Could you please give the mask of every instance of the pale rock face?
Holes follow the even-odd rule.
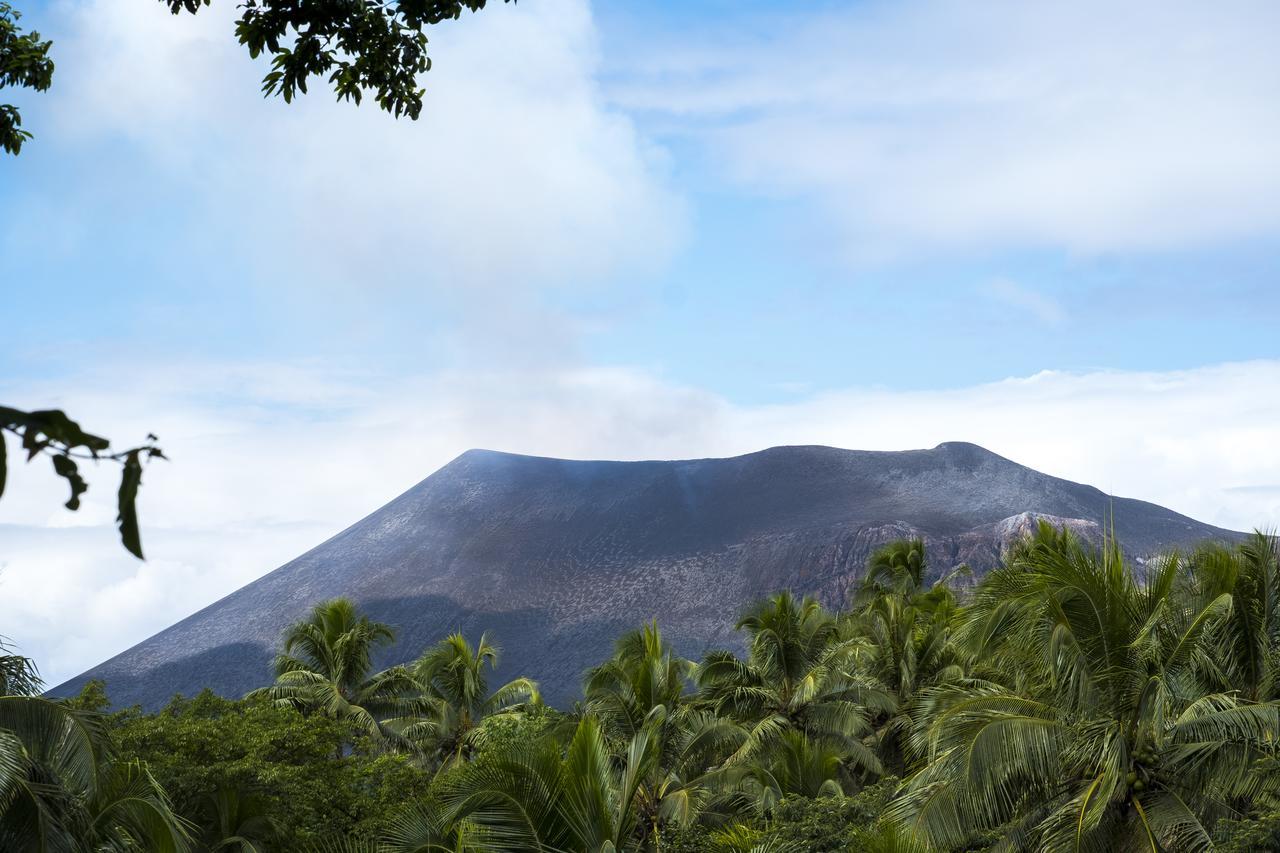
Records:
[[[817,596],[832,607],[846,602],[874,548],[894,539],[917,536],[925,540],[931,579],[967,563],[977,576],[998,563],[1003,552],[1043,517],[1098,542],[1106,519],[1130,555],[1138,559],[1207,539],[1231,540],[1238,536],[1146,502],[1107,496],[1097,489],[1044,475],[971,444],[947,443],[930,450],[870,452],[818,447],[780,447],[729,459],[639,462],[570,461],[470,450],[387,505],[294,561],[52,691],[66,696],[91,678],[104,678],[115,703],[156,708],[176,692],[191,694],[206,686],[231,697],[268,682],[270,658],[284,628],[320,600],[345,594],[373,616],[399,627],[398,641],[378,660],[379,666],[405,661],[448,632],[460,629],[473,639],[486,630],[506,649],[497,679],[524,673],[541,681],[548,701],[563,705],[576,697],[583,671],[606,656],[616,635],[655,617],[681,652],[692,657],[714,646],[738,647],[732,624],[747,604],[780,588]]]

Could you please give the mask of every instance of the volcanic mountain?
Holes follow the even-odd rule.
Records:
[[[972,444],[948,442],[930,450],[867,453],[819,446],[778,447],[734,458],[644,462],[574,461],[470,450],[385,506],[291,562],[55,689],[57,696],[76,692],[88,679],[104,679],[114,703],[155,708],[176,693],[193,694],[206,686],[233,697],[270,681],[270,660],[284,628],[320,600],[345,594],[375,618],[398,626],[397,643],[383,652],[379,665],[407,661],[448,632],[459,629],[474,640],[485,630],[505,649],[498,678],[524,674],[540,680],[547,701],[562,705],[577,696],[581,673],[607,655],[617,634],[655,617],[681,652],[694,657],[709,647],[738,644],[732,625],[746,604],[779,588],[814,594],[832,606],[845,601],[873,548],[896,537],[922,536],[935,577],[963,563],[979,573],[997,563],[1003,548],[1043,516],[1094,538],[1109,518],[1126,550],[1137,559],[1211,538],[1232,539],[1238,536],[1144,501],[1110,497],[1097,489],[1039,473]]]

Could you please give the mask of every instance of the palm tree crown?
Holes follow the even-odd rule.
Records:
[[[474,647],[461,633],[452,633],[430,648],[408,668],[419,696],[418,703],[409,716],[392,721],[391,725],[435,762],[449,765],[465,759],[483,737],[485,720],[492,715],[513,709],[523,703],[540,701],[537,683],[527,678],[517,678],[490,692],[487,672],[499,666],[500,648],[483,635]]]
[[[587,710],[600,720],[608,734],[619,737],[630,737],[640,730],[653,710],[660,707],[673,715],[684,703],[697,665],[679,656],[664,639],[655,621],[637,630],[626,633],[616,641],[613,657],[589,670],[584,681],[584,694]]]
[[[737,624],[748,633],[748,655],[745,661],[726,651],[708,652],[698,670],[697,679],[705,701],[717,713],[749,725],[751,734],[738,757],[744,757],[775,742],[785,731],[798,730],[812,738],[824,739],[844,748],[852,765],[877,774],[882,769],[878,758],[862,739],[869,734],[868,710],[891,711],[892,701],[881,688],[855,673],[855,660],[862,641],[841,636],[838,620],[811,597],[798,600],[788,592],[780,593],[754,607]]]
[[[249,696],[264,696],[281,703],[351,721],[356,727],[368,733],[386,737],[390,736],[379,719],[402,711],[403,700],[413,689],[414,683],[405,667],[395,667],[371,674],[373,653],[377,647],[391,642],[395,635],[391,627],[359,613],[353,602],[345,598],[336,598],[315,605],[308,617],[293,624],[285,633],[282,651],[273,662],[277,680],[273,686],[254,691]]]
[[[968,615],[966,638],[1020,673],[1002,683],[939,685],[919,718],[919,739],[931,758],[892,810],[920,837],[942,848],[965,844],[977,830],[1000,828],[1024,850],[1209,850],[1209,827],[1236,802],[1277,786],[1280,780],[1261,772],[1259,763],[1276,752],[1275,734],[1280,718],[1274,703],[1251,703],[1235,693],[1204,690],[1197,675],[1208,635],[1230,615],[1229,594],[1187,601],[1175,592],[1183,561],[1173,556],[1140,575],[1127,565],[1113,540],[1092,551],[1072,536],[1045,529],[984,581]]]

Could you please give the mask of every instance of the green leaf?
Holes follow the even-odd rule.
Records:
[[[47,440],[38,440],[39,430],[30,425],[23,431],[22,446],[28,452],[27,459],[28,462],[41,452],[50,442]]]
[[[140,559],[145,559],[142,550],[136,508],[137,491],[141,483],[142,467],[138,449],[128,454],[124,463],[118,497],[118,516],[117,520],[122,542],[125,548]]]
[[[28,413],[27,418],[29,432],[34,427],[36,432],[44,434],[49,439],[45,443],[57,443],[69,448],[84,447],[95,455],[108,449],[110,443],[107,439],[85,432],[78,423],[70,418],[62,410],[38,410]]]
[[[69,510],[76,511],[80,506],[79,496],[88,490],[88,484],[78,472],[77,464],[70,457],[60,454],[53,454],[52,459],[53,466],[57,475],[66,479],[71,489],[71,496],[65,505]]]

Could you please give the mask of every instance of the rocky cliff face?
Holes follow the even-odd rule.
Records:
[[[91,678],[104,678],[116,704],[155,707],[177,692],[190,694],[206,686],[233,696],[269,682],[269,660],[284,627],[322,598],[349,595],[375,617],[399,626],[399,640],[378,663],[406,661],[448,631],[491,632],[506,650],[499,677],[524,673],[540,680],[550,702],[564,703],[576,696],[582,671],[607,654],[616,633],[656,617],[683,653],[693,656],[711,646],[736,644],[733,622],[748,602],[781,588],[815,594],[833,606],[845,601],[874,548],[909,535],[924,538],[935,577],[965,562],[979,574],[997,563],[1004,548],[1043,516],[1095,538],[1112,512],[1120,541],[1138,559],[1209,538],[1236,536],[1143,501],[1108,497],[1098,490],[1036,472],[969,443],[946,443],[928,451],[864,452],[821,447],[782,447],[734,458],[660,462],[568,461],[471,450],[374,513],[297,559],[53,691],[65,696]]]

